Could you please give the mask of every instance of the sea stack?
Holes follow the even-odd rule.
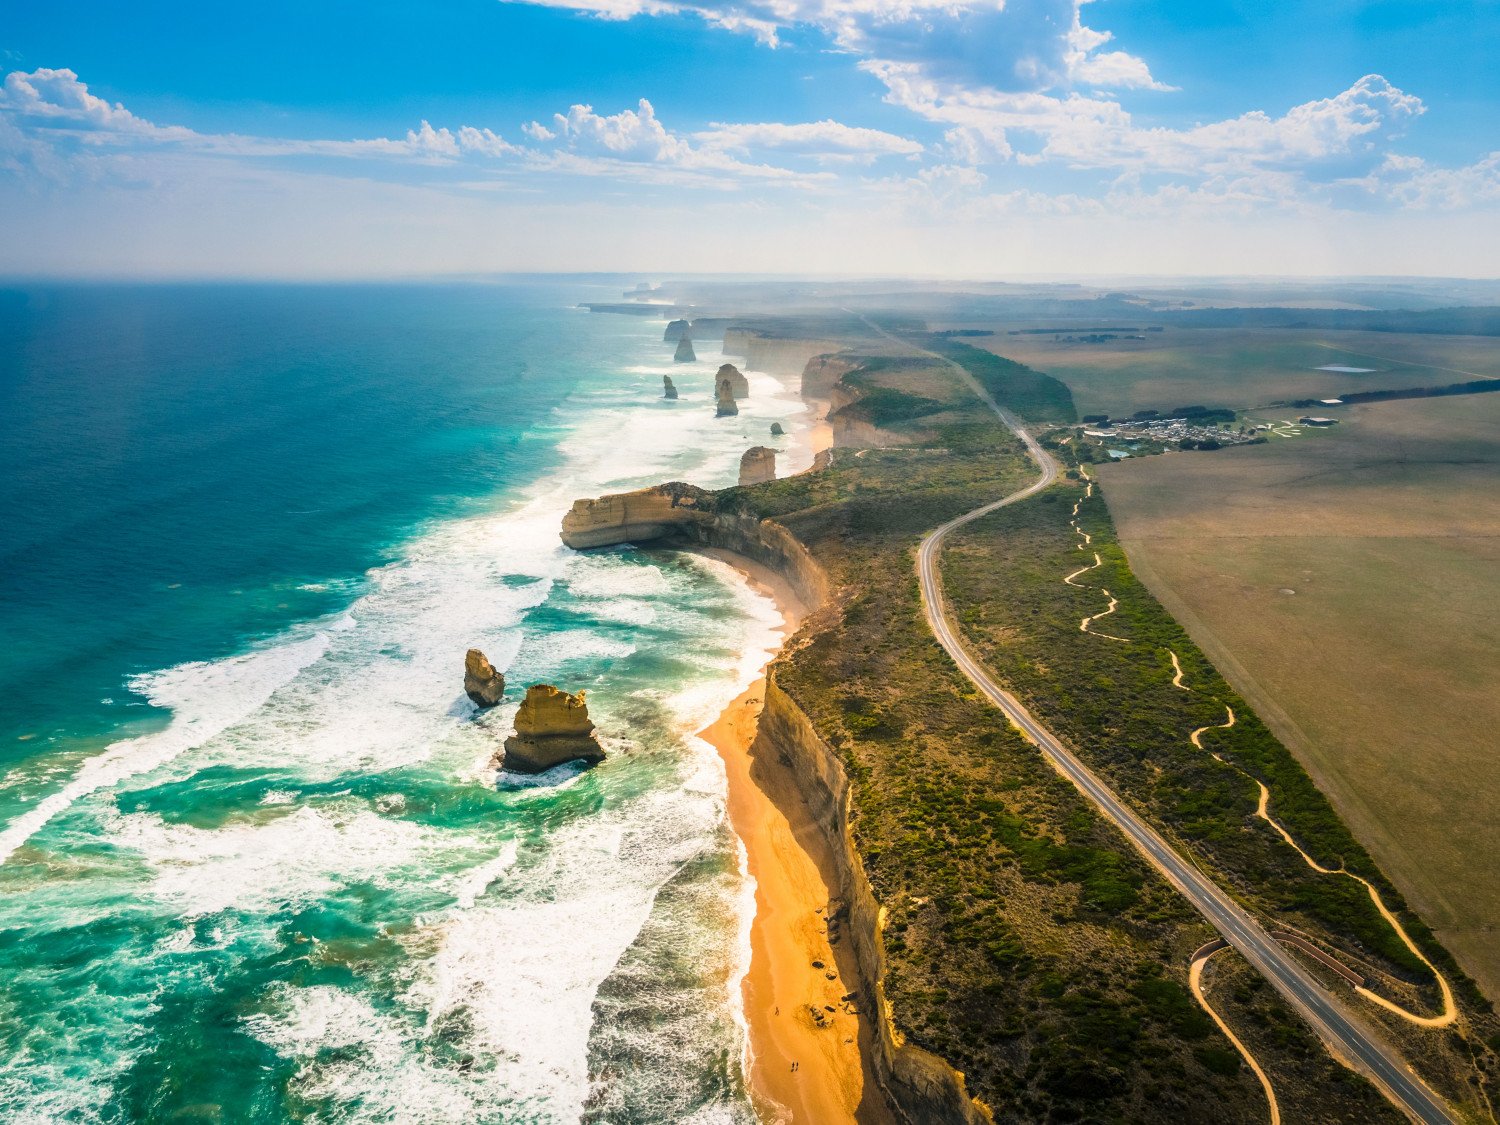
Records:
[[[498,704],[503,697],[505,686],[505,676],[496,670],[480,649],[469,649],[465,659],[464,689],[470,700],[479,708],[489,708]]]
[[[537,684],[529,687],[515,718],[515,732],[505,740],[502,767],[507,770],[525,773],[540,773],[565,762],[580,761],[593,764],[603,760],[605,755],[588,714],[584,692],[573,695],[547,684]]]
[[[678,342],[673,358],[677,362],[695,362],[697,358],[693,348],[691,338],[684,334]]]
[[[731,386],[733,397],[737,399],[749,399],[749,385],[746,376],[732,364],[726,363],[719,368],[716,377],[716,384],[727,379]]]
[[[785,431],[780,422],[772,422],[770,428],[770,432],[772,436],[784,436]]]
[[[665,330],[663,340],[668,343],[678,341],[690,334],[690,322],[685,319],[677,319],[669,322]]]
[[[739,412],[730,380],[721,378],[716,381],[716,417],[736,416]]]
[[[763,445],[749,448],[742,456],[739,473],[738,484],[742,486],[757,484],[774,480],[776,476],[776,451]]]
[[[671,377],[667,375],[663,376],[664,383],[663,398],[670,400],[674,400],[678,399],[678,392]]]

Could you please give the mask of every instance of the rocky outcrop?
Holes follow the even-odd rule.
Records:
[[[733,383],[727,379],[717,379],[716,384],[716,417],[734,416],[740,413],[733,392]]]
[[[690,335],[690,322],[685,319],[677,319],[669,322],[664,330],[663,342],[673,342],[681,340],[685,335]]]
[[[505,676],[493,667],[481,650],[469,649],[465,659],[464,690],[468,697],[478,708],[489,708],[498,704],[503,697],[505,689]]]
[[[770,432],[772,436],[784,436],[785,431],[780,422],[772,422],[770,428]]]
[[[831,339],[784,337],[763,333],[752,328],[731,327],[725,331],[723,354],[745,357],[744,368],[782,376],[797,376],[803,371],[812,357],[835,352],[846,346],[845,342]]]
[[[829,398],[832,391],[842,377],[862,365],[860,358],[835,354],[813,355],[806,363],[801,374],[801,394],[805,397],[820,399]]]
[[[739,470],[738,485],[745,486],[767,482],[776,479],[776,450],[762,446],[756,446],[747,450],[742,456]]]
[[[673,400],[679,399],[678,392],[671,377],[664,374],[663,379],[664,386],[663,395],[664,399]]]
[[[674,361],[679,362],[696,362],[696,357],[690,336],[684,335],[678,341],[674,354]]]
[[[605,756],[589,717],[584,692],[573,695],[546,684],[536,684],[529,687],[515,718],[515,732],[505,740],[502,764],[504,769],[526,773],[539,773],[566,762],[581,761],[593,764],[603,760]]]
[[[561,539],[569,548],[587,549],[631,543],[690,548],[713,547],[733,552],[769,567],[784,576],[804,605],[818,606],[830,597],[827,579],[804,546],[779,523],[742,512],[719,510],[716,494],[689,484],[677,482],[631,492],[577,500],[562,521]]]
[[[732,395],[736,399],[748,399],[750,395],[748,379],[734,364],[724,363],[718,370],[715,377],[716,385],[727,381],[730,385]]]

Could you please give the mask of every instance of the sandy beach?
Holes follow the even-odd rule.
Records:
[[[729,821],[745,848],[748,869],[756,884],[750,967],[742,985],[751,1057],[749,1072],[752,1093],[763,1121],[833,1125],[857,1120],[885,1121],[883,1106],[860,1051],[861,1021],[843,998],[855,986],[844,981],[840,960],[826,933],[831,862],[822,828],[811,820],[790,770],[780,762],[751,755],[764,696],[763,677],[736,699],[701,735],[718,749],[727,768]],[[710,552],[743,573],[754,587],[774,597],[784,617],[783,638],[793,633],[806,610],[787,583],[768,569],[728,553]]]

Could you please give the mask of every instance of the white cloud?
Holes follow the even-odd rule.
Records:
[[[749,151],[769,149],[796,155],[808,156],[821,161],[870,160],[885,156],[915,156],[924,152],[924,146],[913,140],[880,130],[848,126],[830,119],[811,123],[747,123],[739,124],[713,123],[708,129],[694,134],[694,139],[707,148],[744,153]]]
[[[1050,89],[1079,82],[1097,87],[1171,89],[1155,80],[1144,60],[1119,50],[1095,54],[1112,36],[1082,26],[1081,8],[1088,0],[755,0],[726,3],[696,0],[511,0],[515,2],[569,10],[609,19],[628,19],[636,16],[691,15],[724,29],[751,33],[770,46],[778,45],[782,34],[811,27],[863,59],[917,65],[930,77],[985,87],[1010,90]]]
[[[1457,168],[1433,167],[1420,158],[1389,154],[1379,168],[1366,177],[1350,184],[1378,198],[1394,202],[1413,210],[1453,210],[1500,203],[1500,150],[1468,166]]]
[[[1347,158],[1378,159],[1382,145],[1401,133],[1406,123],[1425,111],[1422,101],[1372,74],[1334,97],[1296,105],[1278,118],[1257,109],[1232,119],[1185,129],[1139,126],[1116,100],[1073,93],[1060,97],[1037,92],[1013,93],[948,86],[929,80],[914,67],[874,63],[866,66],[888,86],[888,100],[930,120],[951,126],[947,139],[952,150],[980,162],[1006,160],[1014,154],[1013,135],[1023,135],[1039,143],[1019,163],[1055,162],[1076,169],[1171,173],[1198,177],[1259,168],[1299,168]]]

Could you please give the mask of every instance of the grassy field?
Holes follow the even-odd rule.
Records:
[[[1491,998],[1500,998],[1500,776],[1495,730],[1500,729],[1500,396],[1381,403],[1352,408],[1334,431],[1264,446],[1127,461],[1100,469],[1105,494],[1134,568],[1305,765],[1382,867]]]
[[[1447,384],[1500,375],[1500,338],[1267,329],[1171,329],[1141,341],[1117,340],[1101,344],[1059,343],[1050,336],[1008,336],[1006,325],[984,325],[995,329],[995,336],[965,341],[1056,376],[1070,386],[1080,414],[1104,413],[1122,417],[1142,409],[1168,410],[1191,404],[1240,408],[1282,400],[1334,397],[1347,392]],[[1326,364],[1375,369],[1370,374],[1339,374],[1314,370]]]

